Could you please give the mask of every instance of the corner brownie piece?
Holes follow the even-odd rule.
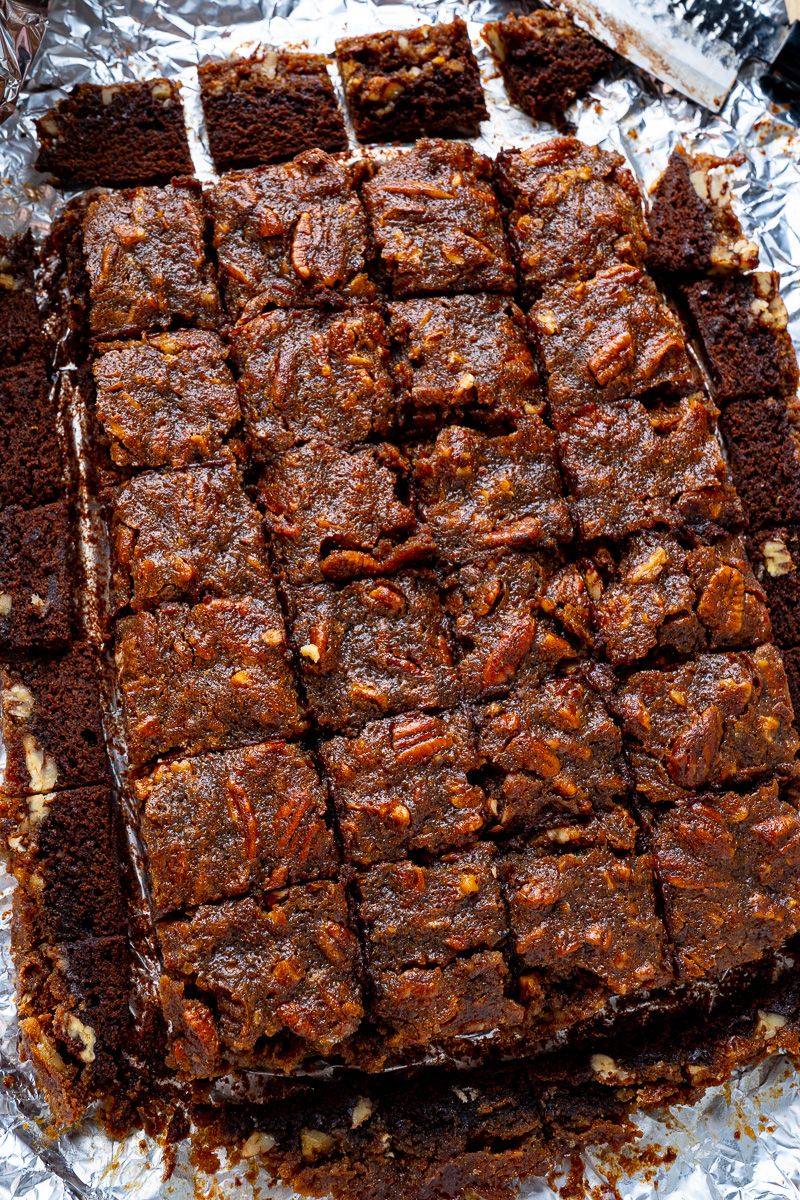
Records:
[[[58,501],[49,505],[26,510],[13,506],[0,511],[0,651],[25,654],[38,650],[52,650],[65,646],[70,639],[72,630],[74,575],[74,537],[71,507],[67,501]]]
[[[36,301],[34,287],[34,270],[35,254],[32,236],[29,232],[22,236],[14,238],[0,238],[0,367],[16,366],[31,359],[40,360],[43,356],[43,335],[41,318]]]
[[[362,193],[381,267],[395,297],[461,292],[514,292],[515,278],[504,233],[500,203],[492,188],[492,162],[465,143],[424,138],[411,149],[375,165],[373,176],[363,185]]]
[[[268,307],[321,307],[349,300],[370,300],[377,292],[366,272],[368,241],[366,219],[354,187],[358,170],[338,161],[320,149],[304,151],[289,163],[226,174],[210,192],[214,238],[226,308],[232,320],[249,319]]]
[[[339,883],[320,882],[290,888],[258,903],[252,897],[199,907],[189,918],[160,923],[158,930],[164,965],[160,988],[165,1017],[171,1029],[171,1062],[183,1074],[203,1078],[224,1074],[227,1066],[256,1067],[270,1064],[270,1042],[288,1038],[303,1051],[330,1053],[356,1030],[363,1012],[357,977],[358,941],[349,927],[345,888]]]
[[[336,56],[344,84],[346,100],[357,137],[366,142],[408,141],[424,135],[450,134],[470,137],[479,135],[480,125],[488,116],[482,90],[478,65],[472,49],[466,24],[459,16],[451,22],[420,26],[412,29],[383,31],[336,41]]]
[[[238,383],[247,440],[256,458],[262,461],[297,444],[317,438],[344,447],[374,437],[387,437],[398,421],[389,366],[389,346],[387,330],[380,310],[369,304],[339,312],[274,310],[234,330],[234,352],[239,372]]]
[[[269,50],[255,56],[201,64],[198,69],[202,104],[212,158],[218,171],[278,162],[315,147],[332,152],[347,150],[347,137],[342,117],[324,56]]]
[[[571,539],[572,529],[556,459],[554,435],[539,417],[531,414],[514,433],[493,437],[462,426],[446,426],[433,445],[418,447],[412,457],[414,492],[442,559],[449,564],[462,563],[505,548],[548,547]]]
[[[483,845],[424,867],[407,861],[376,866],[358,875],[359,910],[365,933],[367,969],[371,985],[372,1002],[369,1014],[387,1031],[390,1042],[424,1045],[435,1039],[483,1033],[520,1022],[521,1010],[509,997],[511,977],[501,951],[508,934],[506,913],[496,875],[494,849]]]
[[[557,418],[557,432],[562,468],[571,502],[571,511],[583,539],[604,537],[615,539],[662,524],[674,528],[692,530],[701,535],[715,535],[739,523],[742,512],[714,431],[714,412],[702,395],[698,395],[647,408],[640,400],[589,403],[574,412]]]
[[[623,726],[629,760],[633,768],[637,790],[651,802],[672,801],[698,789],[744,783],[766,775],[795,776],[795,756],[800,743],[793,726],[793,713],[781,656],[774,646],[764,645],[750,652],[701,654],[693,661],[669,670],[648,670],[632,673],[621,686],[614,702]]]
[[[357,581],[340,588],[326,584],[293,589],[290,594],[293,639],[299,650],[302,675],[311,713],[322,726],[343,732],[354,731],[368,719],[411,710],[450,707],[458,697],[457,681],[447,636],[447,627],[434,577],[421,571],[414,575],[404,572],[390,579]]]
[[[399,450],[390,445],[367,446],[348,451],[317,440],[287,452],[262,474],[259,493],[274,552],[285,578],[292,584],[315,583],[327,579],[345,580],[351,577],[389,575],[432,553],[431,537],[419,525],[412,510],[400,500],[401,489],[407,478],[407,465]]]
[[[594,689],[577,671],[541,680],[529,679],[513,689],[507,698],[488,703],[479,718],[481,759],[492,767],[498,779],[496,800],[501,825],[512,830],[534,831],[563,823],[564,817],[591,817],[627,792],[627,776],[623,759],[621,733]]]
[[[488,426],[502,425],[532,414],[541,414],[545,403],[538,371],[527,342],[524,316],[511,300],[497,295],[458,296],[397,301],[389,305],[390,329],[395,351],[394,368],[413,427],[462,419],[469,414]]]
[[[113,611],[129,606],[135,611],[153,608],[165,602],[180,600],[196,602],[205,597],[272,596],[273,587],[260,515],[243,490],[237,470],[229,465],[140,475],[119,489],[113,501],[110,535],[112,559],[111,591]]]
[[[337,737],[320,744],[320,755],[330,780],[346,862],[361,866],[403,858],[416,851],[437,854],[474,843],[490,818],[485,793],[470,777],[479,767],[475,736],[466,717],[457,713],[410,713],[388,720],[370,722],[356,737]]]
[[[92,364],[96,387],[96,418],[101,439],[108,445],[111,458],[116,465],[135,467],[185,466],[192,462],[209,460],[222,454],[225,439],[241,416],[236,385],[226,361],[227,349],[217,335],[192,329],[147,336],[140,341],[113,344]]]
[[[639,187],[620,154],[585,145],[574,138],[561,137],[521,150],[503,150],[497,158],[497,183],[509,210],[508,221],[509,237],[526,295],[535,299],[544,285],[561,280],[588,280],[600,271],[622,263],[641,266],[646,250],[646,230]]]
[[[134,796],[140,808],[140,831],[146,852],[153,900],[157,916],[257,890],[263,891],[334,875],[338,859],[331,831],[325,823],[326,795],[307,750],[278,741],[163,763],[133,785]]]
[[[752,572],[742,540],[733,536],[713,545],[685,545],[672,533],[660,530],[634,536],[617,555],[603,549],[595,556],[597,597],[595,605],[598,639],[608,660],[616,665],[629,665],[656,649],[691,655],[703,649],[756,646],[771,639],[771,627],[765,592]]]
[[[116,647],[117,678],[129,759],[134,768],[169,750],[198,751],[255,741],[269,734],[292,736],[305,727],[288,660],[283,618],[274,595],[270,598],[207,599],[197,606],[165,605],[154,613],[140,613],[118,623]]]
[[[708,279],[684,285],[680,289],[695,327],[716,386],[715,398],[720,404],[739,399],[795,395],[798,385],[798,364],[788,327],[788,313],[778,290],[780,278],[776,272],[758,271],[720,279]]]
[[[560,128],[565,127],[565,110],[611,67],[615,58],[612,52],[581,29],[565,13],[539,9],[532,12],[506,15],[501,21],[487,22],[482,32],[501,74],[511,101],[535,120],[546,120]]]
[[[102,720],[100,664],[97,651],[86,642],[76,642],[64,653],[48,658],[6,664],[0,667],[0,683],[2,687],[2,735],[6,754],[5,775],[0,791],[10,796],[50,793],[57,790],[103,783],[111,779],[105,744]]]
[[[216,285],[206,254],[203,197],[200,185],[191,180],[179,180],[162,188],[152,187],[111,192],[101,195],[88,206],[83,225],[83,249],[90,290],[90,325],[93,335],[105,338],[165,328],[176,322],[212,329],[219,321],[219,305]]]
[[[748,550],[756,578],[766,594],[775,640],[781,646],[790,647],[800,645],[800,545],[800,529],[796,526],[785,525],[764,529],[747,539]]]
[[[740,497],[750,531],[771,525],[800,521],[800,422],[794,405],[781,398],[764,398],[736,401],[727,405],[721,416],[720,426],[726,446],[732,477]]]
[[[66,486],[63,457],[59,443],[57,427],[57,408],[51,393],[51,385],[43,360],[32,359],[14,367],[0,368],[0,509],[15,504],[27,508],[52,502],[64,494]]]
[[[150,184],[168,181],[174,176],[191,174],[193,170],[185,126],[179,83],[161,77],[144,81],[98,85],[85,83],[74,86],[66,97],[35,122],[40,146],[35,169],[51,176],[62,186],[100,186],[117,187],[127,184]]]
[[[647,258],[648,266],[656,272],[672,275],[728,273],[740,272],[756,267],[758,260],[758,247],[746,239],[732,206],[729,172],[731,161],[703,154],[691,155],[679,144],[672,153],[666,168],[654,188],[648,220],[651,237]]]
[[[738,965],[755,960],[779,946],[800,928],[800,906],[795,882],[800,864],[800,818],[794,806],[780,799],[776,781],[746,793],[704,794],[654,815],[652,841],[656,872],[664,899],[665,919],[682,974],[692,979],[719,975]]]
[[[575,410],[593,398],[607,402],[650,394],[684,395],[698,386],[696,373],[687,356],[685,340],[678,319],[662,301],[654,283],[636,267],[621,263],[577,283],[560,282],[546,287],[542,298],[531,311],[532,326],[548,378],[548,397],[554,412]]]

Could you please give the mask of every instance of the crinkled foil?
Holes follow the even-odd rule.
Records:
[[[301,46],[330,53],[338,36],[414,25],[459,13],[468,20],[482,67],[491,119],[475,144],[488,153],[550,136],[510,105],[479,35],[481,24],[510,7],[502,0],[442,4],[427,0],[401,4],[372,0],[263,0],[243,6],[234,0],[53,0],[44,39],[30,70],[43,30],[43,4],[32,0],[0,0],[0,120],[13,109],[0,128],[0,235],[30,228],[43,235],[64,199],[32,169],[36,154],[34,121],[77,81],[116,82],[163,73],[182,82],[194,160],[201,179],[214,178],[202,131],[195,64],[268,45]],[[746,67],[721,115],[711,115],[630,70],[600,83],[573,111],[578,137],[618,148],[647,185],[658,175],[676,141],[719,155],[744,154],[746,162],[735,174],[734,191],[746,233],[760,244],[762,265],[780,270],[796,346],[800,343],[800,134],[789,118],[770,103],[759,82],[761,66]],[[698,1105],[640,1117],[643,1139],[631,1153],[634,1165],[650,1146],[653,1166],[626,1174],[625,1155],[587,1154],[587,1176],[592,1196],[613,1195],[612,1179],[622,1200],[644,1200],[657,1195],[670,1200],[780,1200],[800,1196],[800,1076],[784,1058],[776,1057],[707,1094]],[[53,1141],[44,1136],[44,1115],[28,1068],[18,1061],[8,922],[12,881],[0,872],[0,1199],[53,1200],[74,1196],[105,1200],[191,1200],[195,1195],[289,1197],[285,1189],[253,1188],[238,1172],[222,1170],[212,1181],[194,1173],[184,1153],[168,1183],[163,1183],[161,1148],[139,1134],[117,1144],[91,1125]],[[751,0],[759,12],[759,29],[778,26],[785,18],[783,0]],[[525,1200],[544,1200],[557,1194],[543,1181],[526,1190]]]

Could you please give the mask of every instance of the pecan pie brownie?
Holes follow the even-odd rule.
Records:
[[[43,332],[42,321],[36,301],[34,286],[35,247],[29,232],[18,238],[0,238],[0,367],[17,366],[30,359],[38,360],[45,357],[48,349],[47,340]]]
[[[73,631],[75,572],[75,537],[72,507],[69,501],[61,500],[28,510],[13,506],[0,510],[0,652],[29,655],[32,651],[61,649],[68,644]]]
[[[749,528],[754,531],[760,527],[787,522],[800,521],[800,431],[797,412],[783,398],[750,398],[728,404],[721,415],[720,426],[728,453],[731,475],[740,497]]]
[[[748,537],[747,544],[755,575],[766,595],[775,641],[781,646],[789,647],[800,646],[800,566],[800,530],[797,526],[784,525],[768,527]]]
[[[0,509],[15,504],[27,508],[50,503],[64,495],[66,490],[65,465],[57,434],[57,408],[47,370],[42,360],[30,359],[12,367],[0,368]]]

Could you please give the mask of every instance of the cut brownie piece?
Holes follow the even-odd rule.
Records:
[[[41,359],[43,355],[43,340],[42,323],[35,297],[34,284],[34,266],[35,254],[32,236],[28,231],[24,236],[11,239],[0,237],[0,367],[15,366],[30,359]]]
[[[0,368],[0,509],[13,504],[28,508],[54,501],[65,493],[64,463],[57,432],[57,407],[51,393],[51,386],[45,366],[41,360],[32,359],[14,367]]]
[[[147,855],[152,895],[158,915],[242,894],[252,889],[267,890],[333,875],[338,861],[332,835],[325,822],[326,795],[308,752],[280,741],[160,764],[150,775],[133,783],[134,795],[140,807],[140,831]]]
[[[462,563],[505,548],[548,547],[571,539],[572,529],[556,459],[553,434],[540,418],[532,414],[511,434],[492,437],[461,426],[447,426],[431,446],[417,448],[412,460],[414,489],[442,560],[452,564]]]
[[[492,164],[467,144],[425,138],[412,149],[378,164],[362,191],[381,265],[395,297],[460,292],[512,292],[516,284],[504,232],[500,203],[491,186]]]
[[[15,505],[0,511],[0,651],[26,654],[36,650],[51,650],[67,645],[72,632],[74,576],[74,537],[71,507],[65,500],[25,511]]]
[[[646,231],[639,188],[620,155],[586,145],[573,138],[558,138],[521,150],[503,150],[497,160],[497,180],[509,210],[509,236],[526,295],[535,299],[543,286],[561,280],[591,279],[598,271],[623,263],[641,266],[646,250]]]
[[[52,945],[98,937],[123,936],[127,933],[127,909],[121,878],[123,850],[110,787],[98,786],[29,797],[26,814],[9,842],[12,851],[11,866],[17,885],[13,897],[12,922],[15,944],[29,948],[45,943]]]
[[[740,497],[750,531],[786,522],[800,522],[800,434],[797,411],[781,398],[739,400],[728,405],[722,413],[720,425],[725,442],[732,476]]]
[[[741,272],[755,267],[758,261],[758,247],[745,238],[732,206],[729,172],[733,162],[703,154],[691,155],[679,144],[672,153],[666,168],[655,186],[648,221],[651,237],[647,258],[648,266],[654,271],[671,275],[702,274]]]
[[[117,187],[127,184],[150,184],[169,181],[173,176],[193,174],[193,167],[186,132],[179,83],[162,78],[143,81],[98,85],[85,83],[77,85],[36,123],[40,147],[35,169],[53,176],[61,186],[100,186]]]
[[[92,365],[97,388],[96,417],[102,439],[108,446],[111,459],[116,465],[139,467],[181,466],[218,457],[223,451],[225,437],[241,417],[236,385],[226,361],[228,350],[216,334],[191,329],[148,336],[140,341],[112,345]]]
[[[548,374],[548,397],[554,411],[574,411],[593,398],[607,402],[650,394],[684,395],[697,387],[697,375],[689,360],[679,320],[661,300],[654,283],[636,267],[620,263],[588,279],[569,284],[562,282],[545,287],[543,298],[532,308],[531,319],[542,360]]]
[[[796,721],[800,715],[800,647],[783,650],[783,657],[790,697]]]
[[[482,846],[426,866],[405,862],[376,866],[359,875],[360,915],[365,930],[367,967],[372,987],[372,1015],[389,1033],[390,1042],[425,1044],[434,1039],[483,1033],[519,1022],[521,1011],[508,997],[512,982],[501,950],[508,933],[506,913],[496,875],[494,849]]]
[[[488,118],[477,64],[465,22],[458,16],[451,22],[420,26],[412,29],[384,31],[337,40],[336,45],[337,60],[344,84],[347,104],[357,137],[364,142],[409,141],[422,136],[444,134],[474,137],[480,133],[480,123]]]
[[[278,162],[315,147],[332,152],[347,150],[347,137],[342,116],[327,68],[328,61],[324,56],[269,50],[252,57],[205,63],[198,68],[203,110],[212,158],[218,171]]]
[[[111,527],[112,570],[112,606],[115,611],[128,605],[137,611],[175,600],[198,601],[207,595],[221,597],[273,595],[273,588],[259,513],[243,491],[237,471],[230,465],[160,473],[144,473],[121,488],[114,499]]]
[[[775,640],[781,646],[790,647],[800,645],[800,546],[800,529],[796,526],[787,525],[763,530],[748,537],[748,549],[756,577],[766,594]]]
[[[194,180],[180,180],[165,187],[138,188],[102,194],[88,206],[83,227],[83,248],[90,289],[90,324],[93,335],[105,338],[165,328],[177,322],[211,328],[219,322],[218,294],[210,265],[206,258],[205,225],[202,190]]]
[[[571,510],[583,539],[606,537],[617,539],[662,524],[679,529],[684,528],[712,536],[740,523],[741,509],[714,431],[714,411],[700,393],[671,403],[647,407],[639,400],[591,403],[557,420],[561,464],[572,501]]]
[[[800,744],[792,724],[793,715],[781,653],[769,644],[750,652],[701,654],[693,661],[670,670],[649,670],[633,673],[621,687],[615,701],[626,738],[629,760],[634,770],[637,790],[651,801],[672,801],[697,789],[744,783],[768,774],[792,777],[795,773],[795,755]]]
[[[564,566],[527,554],[501,551],[467,565],[446,577],[446,609],[452,618],[461,655],[458,668],[465,695],[482,698],[501,692],[513,683],[527,677],[536,678],[577,654],[576,644],[592,645],[592,606],[583,576],[575,566]]]
[[[2,732],[6,755],[5,775],[1,790],[9,796],[50,793],[57,790],[102,783],[111,778],[104,740],[100,691],[101,675],[98,654],[87,642],[77,642],[65,653],[49,658],[6,664],[0,670],[2,689]]]
[[[800,860],[800,819],[795,808],[779,798],[778,784],[774,781],[749,793],[706,794],[655,814],[652,840],[656,871],[664,899],[665,920],[683,974],[693,979],[719,975],[738,965],[757,959],[779,946],[800,928],[800,912],[796,884]]]
[[[136,768],[158,755],[178,749],[188,752],[254,742],[272,733],[291,737],[305,727],[289,664],[282,616],[275,595],[270,598],[208,599],[196,606],[166,605],[154,613],[141,613],[125,619],[117,627],[117,677],[130,762]]]
[[[498,782],[496,799],[501,825],[512,830],[534,831],[564,823],[565,817],[589,818],[627,792],[627,781],[620,732],[597,693],[578,672],[539,681],[530,679],[514,689],[507,698],[486,705],[480,718],[481,733],[479,747],[482,758],[493,768]]]
[[[427,532],[420,528],[412,510],[399,499],[406,476],[406,463],[399,450],[390,445],[370,446],[348,451],[317,440],[288,452],[262,474],[259,497],[266,510],[266,523],[272,535],[272,546],[285,577],[293,584],[391,574],[431,553],[434,547]]]
[[[479,766],[475,737],[466,718],[458,714],[411,713],[388,720],[371,722],[354,738],[337,737],[321,744],[320,753],[331,782],[346,861],[360,865],[405,858],[411,850],[435,854],[474,843],[490,818],[483,789],[470,779]]]
[[[560,128],[566,125],[565,110],[611,67],[615,57],[607,48],[576,26],[569,16],[560,12],[539,9],[529,13],[509,14],[501,20],[487,23],[482,32],[499,69],[511,100],[535,120],[546,120]]]
[[[594,561],[601,570],[595,575],[597,595],[595,609],[599,638],[606,656],[614,665],[629,665],[657,649],[690,655],[707,648],[756,646],[771,639],[771,628],[765,593],[752,572],[742,540],[732,536],[715,545],[684,545],[675,535],[665,531],[653,531],[632,537],[618,556],[609,551],[599,551]]]
[[[395,370],[413,427],[462,419],[468,413],[489,426],[501,425],[543,410],[543,395],[536,366],[526,339],[524,316],[512,301],[496,295],[461,296],[398,301],[389,306],[390,329],[396,352]]]
[[[388,334],[379,310],[369,304],[342,312],[272,311],[234,330],[234,341],[245,430],[251,450],[261,462],[299,443],[320,437],[335,445],[349,445],[375,437],[387,437],[397,422],[390,372]]]
[[[434,577],[420,571],[414,576],[404,572],[390,580],[354,582],[340,588],[325,584],[294,589],[290,595],[294,641],[299,648],[301,668],[310,709],[320,725],[347,733],[371,718],[417,709],[450,707],[459,696],[444,615]]]
[[[191,917],[162,923],[157,927],[165,966],[160,987],[163,1009],[171,1031],[171,1060],[181,1073],[201,1078],[224,1074],[227,1066],[256,1067],[270,1062],[270,1042],[288,1039],[300,1050],[328,1053],[355,1031],[363,1013],[357,978],[358,942],[348,923],[347,903],[343,884],[320,882],[286,889],[262,904],[248,898],[199,907]]]
[[[365,216],[354,188],[357,171],[318,149],[303,152],[289,163],[226,174],[211,192],[215,244],[227,311],[232,319],[249,318],[268,307],[320,306],[373,298],[377,291],[366,273],[368,238]]]
[[[682,286],[681,293],[690,313],[716,386],[715,398],[720,405],[733,400],[755,397],[794,396],[798,386],[798,364],[788,328],[787,310],[778,290],[780,278],[776,272],[758,271],[752,273],[719,279],[708,279]]]

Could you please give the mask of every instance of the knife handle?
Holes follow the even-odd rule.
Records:
[[[785,0],[787,16],[790,24],[800,21],[800,0]]]

